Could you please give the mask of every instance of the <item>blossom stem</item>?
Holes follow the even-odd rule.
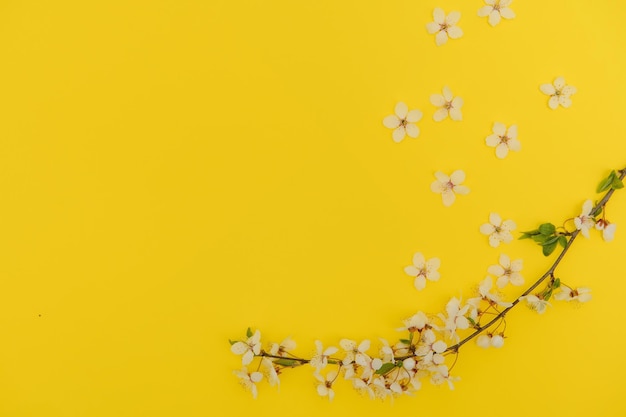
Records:
[[[581,230],[576,230],[572,232],[568,242],[550,268],[532,285],[519,297],[511,303],[512,305],[504,309],[489,322],[485,325],[481,325],[471,334],[456,344],[447,348],[446,351],[456,352],[463,345],[476,337],[485,330],[489,328],[502,318],[513,308],[520,302],[520,298],[528,295],[537,287],[543,283],[548,277],[552,277],[557,267],[560,263],[579,234]],[[615,189],[611,188],[590,212],[593,213],[599,209],[604,207],[614,193]],[[625,168],[618,171],[620,180],[623,180],[626,175],[626,168]]]

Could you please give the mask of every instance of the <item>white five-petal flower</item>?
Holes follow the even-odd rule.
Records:
[[[518,152],[521,148],[521,144],[517,138],[517,125],[512,125],[507,129],[503,123],[495,122],[493,128],[493,133],[486,138],[486,143],[488,146],[496,148],[496,156],[501,159],[505,158],[510,150]]]
[[[452,11],[446,17],[444,10],[440,8],[434,8],[433,15],[434,21],[429,23],[426,25],[427,31],[431,34],[436,34],[435,39],[438,46],[445,44],[448,40],[448,38],[457,39],[463,35],[463,31],[456,25],[460,19],[461,13],[457,11]]]
[[[501,20],[501,18],[512,19],[516,16],[513,10],[508,7],[512,2],[512,0],[484,0],[487,5],[478,10],[478,16],[482,17],[489,16],[488,21],[491,26],[496,26]]]
[[[317,380],[318,380],[317,389],[318,394],[323,397],[328,397],[329,401],[333,400],[335,394],[333,388],[332,390],[332,385],[336,378],[338,374],[337,370],[329,371],[325,378],[316,372],[314,375]]]
[[[255,333],[244,342],[239,341],[235,343],[231,346],[231,351],[236,354],[242,355],[242,365],[247,365],[251,363],[255,355],[260,355],[261,345],[260,341],[261,335],[259,330],[256,330]]]
[[[321,341],[317,340],[315,341],[316,349],[316,354],[312,357],[309,364],[315,368],[317,373],[327,366],[329,357],[337,352],[339,348],[333,347],[329,347],[325,350]]]
[[[250,373],[245,366],[242,370],[232,372],[239,378],[239,381],[243,387],[251,392],[254,399],[256,399],[258,393],[256,383],[260,382],[263,376],[261,372],[254,372]]]
[[[425,289],[426,284],[426,280],[435,281],[439,280],[440,276],[439,272],[436,270],[440,267],[440,262],[439,258],[432,258],[426,261],[423,255],[419,252],[414,254],[413,259],[413,265],[405,267],[404,270],[407,275],[414,277],[414,286],[419,290]]]
[[[526,300],[527,305],[530,309],[535,311],[540,314],[544,313],[547,307],[552,305],[541,297],[534,294],[528,294],[530,295],[523,296],[518,299],[522,300]]]
[[[548,102],[548,106],[552,109],[556,109],[560,105],[565,108],[571,107],[571,96],[576,93],[577,89],[572,86],[566,85],[563,77],[557,77],[553,84],[546,83],[540,86],[540,90],[545,94],[551,96]]]
[[[493,286],[493,281],[491,277],[487,276],[479,285],[478,290],[480,297],[474,298],[468,300],[468,304],[472,304],[476,309],[480,300],[484,300],[491,304],[498,305],[507,308],[512,306],[512,303],[504,301],[501,299],[500,295],[491,291]]]
[[[458,121],[462,120],[461,108],[463,104],[463,99],[460,97],[454,97],[453,94],[448,86],[444,86],[442,90],[442,94],[432,94],[430,97],[430,102],[438,108],[433,115],[433,119],[438,122],[443,120],[448,116],[453,120]]]
[[[501,254],[499,260],[499,265],[493,265],[488,268],[488,272],[496,277],[496,284],[498,288],[503,288],[509,283],[515,286],[519,286],[524,284],[524,279],[520,272],[523,266],[523,261],[520,259],[512,261],[511,260],[508,255]]]
[[[591,293],[591,289],[586,287],[580,287],[573,289],[561,283],[560,287],[560,291],[554,295],[555,300],[575,301],[582,302],[586,302],[590,301],[592,297]]]
[[[449,206],[453,204],[456,198],[456,194],[464,195],[469,193],[471,191],[468,187],[460,184],[465,180],[465,173],[461,170],[456,170],[449,176],[439,171],[435,172],[436,181],[431,184],[431,191],[441,194],[444,206]]]
[[[595,226],[595,220],[591,213],[593,209],[593,202],[590,200],[586,200],[583,205],[582,211],[580,215],[574,218],[575,228],[580,231],[584,237],[589,238],[589,230]]]
[[[342,361],[343,365],[348,365],[354,362],[358,365],[363,366],[368,365],[369,356],[365,353],[370,347],[370,341],[366,339],[357,345],[356,341],[348,339],[342,339],[339,343],[341,347],[346,353],[346,355]]]
[[[422,331],[430,321],[424,312],[420,311],[407,319],[403,320],[404,327],[396,329],[399,331],[403,331],[407,330],[410,332]]]
[[[395,115],[390,115],[384,118],[383,123],[386,128],[394,129],[392,135],[393,140],[397,143],[401,142],[405,137],[405,135],[415,138],[419,136],[420,130],[415,124],[417,122],[422,119],[422,112],[416,109],[409,111],[408,106],[402,102],[398,102],[395,107]]]
[[[508,220],[503,221],[499,214],[495,213],[490,213],[489,219],[489,223],[486,223],[480,226],[480,231],[481,233],[489,236],[489,244],[493,247],[499,247],[500,242],[509,243],[513,240],[513,237],[511,231],[516,229],[516,225],[514,221]]]
[[[603,240],[609,242],[614,239],[614,235],[616,228],[616,224],[609,222],[603,219],[599,219],[595,224],[595,228],[602,231]]]

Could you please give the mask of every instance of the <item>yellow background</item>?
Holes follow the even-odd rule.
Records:
[[[452,294],[467,296],[502,252],[525,260],[524,274],[528,283],[550,265],[533,243],[521,240],[494,250],[477,230],[492,210],[517,222],[521,231],[575,216],[602,177],[626,164],[626,129],[624,124],[626,8],[621,1],[514,1],[517,18],[493,28],[476,15],[482,1],[229,1],[211,0],[3,1],[0,7],[0,416],[232,416],[459,415],[570,415],[623,416],[626,337],[622,325],[625,284],[626,191],[618,192],[608,208],[609,219],[618,224],[615,242],[605,244],[597,233],[577,241],[557,274],[568,284],[592,286],[594,301],[579,308],[558,302],[542,317],[520,306],[509,315],[506,347],[483,351],[471,344],[463,348],[453,373],[462,377],[455,391],[427,385],[417,396],[384,403],[361,398],[343,381],[336,386],[337,398],[330,404],[317,396],[310,366],[284,372],[280,393],[263,384],[256,402],[240,387],[231,372],[241,363],[229,350],[228,339],[242,338],[247,326],[260,329],[266,342],[293,336],[302,355],[311,355],[315,338],[334,346],[342,338],[395,338],[402,319],[419,310],[438,312]],[[382,122],[399,100],[424,111],[420,137],[395,144]],[[439,48],[425,29],[436,6],[461,11],[464,37]],[[429,189],[435,171],[465,170],[471,193],[447,209]],[[440,258],[442,279],[418,293],[403,271],[415,251]],[[483,142],[495,121],[518,125],[522,150],[500,161]],[[429,97],[446,85],[465,100],[463,121],[435,123]],[[538,87],[560,75],[579,89],[570,108],[551,111]]]

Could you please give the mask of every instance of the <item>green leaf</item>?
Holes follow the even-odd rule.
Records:
[[[525,231],[520,238],[519,236],[519,240],[531,238],[533,236],[527,233]]]
[[[532,239],[539,244],[543,244],[548,238],[549,237],[541,234],[537,234],[537,235],[532,236]]]
[[[250,327],[249,327],[246,332],[246,336],[249,338],[253,336],[253,333]]]
[[[552,285],[552,288],[555,289],[560,287],[560,279],[558,278],[557,277]]]
[[[544,256],[549,256],[555,250],[557,246],[557,242],[556,241],[550,244],[543,245],[543,249],[542,251]]]
[[[411,340],[407,339],[400,339],[399,341],[404,344],[409,345],[411,344]]]
[[[278,359],[274,361],[273,362],[273,363],[281,366],[288,367],[292,367],[301,366],[302,362],[291,359]]]
[[[622,181],[616,176],[613,180],[611,184],[611,188],[615,189],[615,190],[619,189],[624,188],[624,185]]]
[[[546,238],[543,242],[539,243],[543,246],[551,245],[553,244],[556,246],[557,243],[559,238],[558,236],[546,236]]]
[[[567,245],[567,241],[568,243],[567,237],[562,235],[558,237],[558,242],[564,249]]]
[[[549,301],[550,297],[551,299],[552,293],[552,289],[549,289],[551,290],[547,291],[543,298],[545,301]]]
[[[389,372],[394,368],[397,366],[393,363],[386,363],[382,365],[375,373],[379,375],[384,375]]]
[[[476,321],[470,317],[466,317],[473,327],[474,326],[476,325]]]
[[[598,194],[599,193],[603,192],[611,188],[613,182],[615,178],[617,178],[615,171],[611,171],[610,175],[608,177],[601,181],[596,190]]]
[[[231,346],[235,344],[236,343],[238,342],[236,341],[234,341],[230,339],[228,340]]]
[[[539,226],[539,232],[543,235],[548,236],[554,234],[556,230],[556,228],[553,224],[549,223],[544,223]]]
[[[531,236],[535,235],[540,234],[540,231],[538,229],[534,229],[534,230],[522,232],[523,234]]]

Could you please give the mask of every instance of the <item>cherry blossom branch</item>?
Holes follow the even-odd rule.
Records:
[[[478,326],[475,331],[456,344],[447,348],[445,352],[457,352],[459,348],[489,328],[497,322],[505,317],[507,313],[517,305],[521,299],[529,294],[549,277],[554,278],[554,272],[568,251],[579,234],[580,230],[571,231],[571,236],[559,255],[550,268],[532,285],[519,297],[513,301],[511,306],[507,307],[494,317],[490,322],[485,325]],[[603,209],[614,193],[615,189],[611,188],[597,204],[592,208],[591,213],[596,213]],[[619,174],[618,179],[623,180],[626,176],[626,168],[617,171]]]

